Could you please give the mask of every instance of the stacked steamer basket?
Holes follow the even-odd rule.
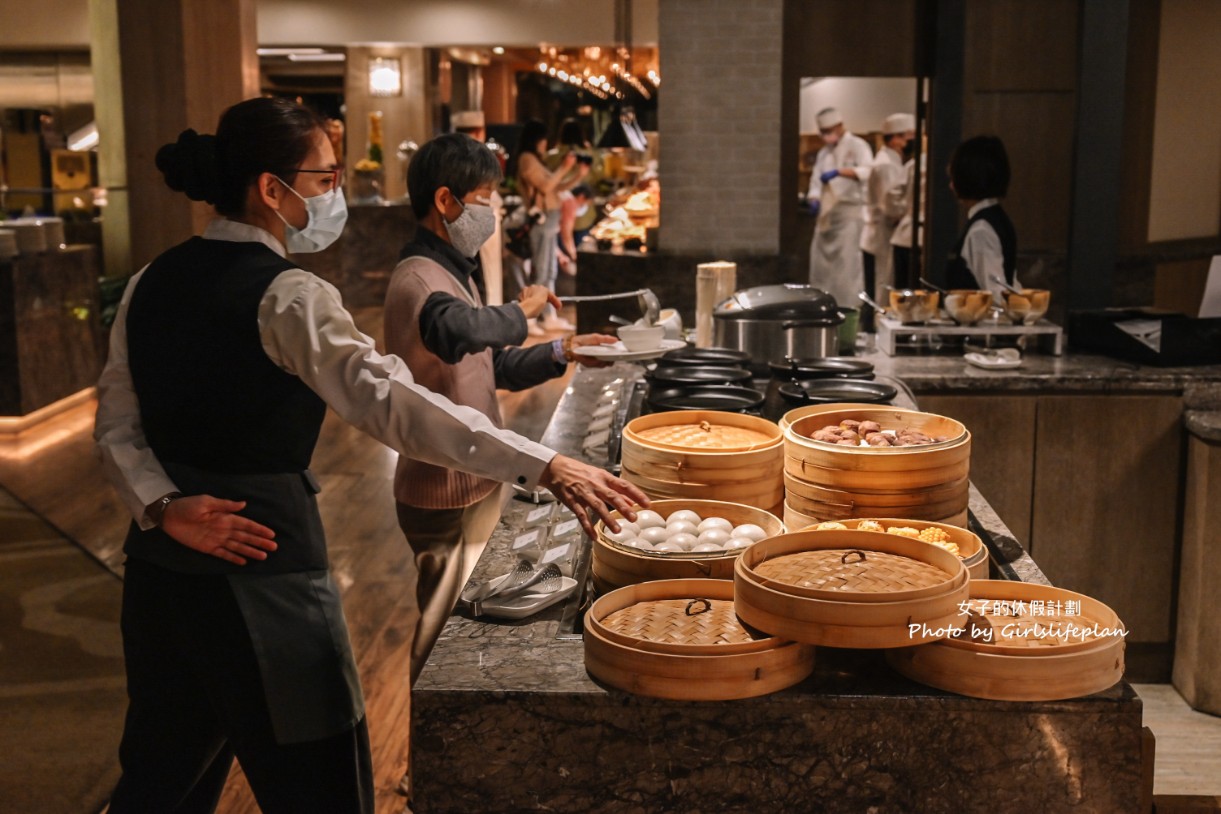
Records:
[[[892,666],[911,679],[941,689],[978,698],[1017,701],[1046,701],[1072,698],[1108,689],[1122,678],[1124,669],[1124,629],[1121,621],[1109,607],[1087,596],[1060,589],[1028,583],[983,580],[970,583],[970,618],[963,634],[936,642],[898,649],[886,654]]]
[[[743,624],[734,611],[733,583],[725,580],[682,579],[649,582],[618,589],[596,600],[586,614],[584,634],[585,662],[588,673],[606,684],[633,693],[667,699],[704,701],[749,698],[774,692],[800,682],[813,671],[814,648],[761,633]]]
[[[793,531],[808,530],[834,530],[840,528],[879,531],[910,537],[941,546],[959,557],[967,568],[972,580],[988,579],[989,573],[989,557],[987,549],[978,535],[964,528],[944,523],[893,518],[857,518],[838,521],[828,521],[792,529]]]
[[[809,644],[848,648],[894,648],[938,640],[964,625],[959,606],[968,599],[969,575],[961,560],[944,549],[920,541],[885,533],[853,530],[792,532],[764,540],[745,550],[734,566],[734,597],[737,613],[746,624],[775,635]]]
[[[784,497],[784,449],[783,438],[776,424],[761,418],[733,413],[691,410],[652,414],[634,419],[625,426],[622,435],[622,477],[638,486],[651,498],[709,499],[743,504],[779,514]]]
[[[868,517],[898,517],[966,526],[967,520],[971,435],[960,422],[938,415],[885,406],[840,404],[814,411],[807,409],[797,418],[785,417],[785,523],[794,529],[827,520]],[[885,434],[913,431],[938,441],[910,446],[847,445],[814,439],[816,432],[846,422],[876,422]]]
[[[669,553],[643,550],[616,540],[600,520],[595,526],[596,534],[592,544],[591,574],[595,588],[600,594],[622,587],[652,580],[694,578],[706,578],[728,580],[733,579],[733,564],[741,549],[696,553],[686,551]],[[694,512],[703,519],[723,518],[735,527],[751,524],[761,529],[763,538],[786,532],[784,524],[771,513],[746,505],[710,500],[675,500],[653,500],[649,509],[666,519],[679,511]],[[612,516],[622,521],[620,512],[614,512]]]

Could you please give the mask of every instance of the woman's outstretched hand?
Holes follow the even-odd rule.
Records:
[[[572,510],[581,526],[591,538],[595,535],[594,524],[599,518],[613,531],[619,531],[618,523],[610,515],[616,509],[629,521],[635,520],[634,506],[648,507],[648,497],[635,485],[611,475],[603,470],[562,455],[556,455],[550,462],[540,478],[539,483],[549,489],[559,501]]]

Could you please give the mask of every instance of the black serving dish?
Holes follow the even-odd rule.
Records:
[[[796,381],[834,378],[864,380],[872,380],[874,376],[874,365],[868,361],[846,357],[826,357],[824,358],[800,358],[769,362],[768,366],[776,378]]]
[[[651,387],[646,400],[652,410],[658,412],[681,410],[713,410],[731,412],[745,412],[757,410],[765,400],[764,394],[752,388],[738,385],[677,385],[665,387]]]
[[[749,367],[752,361],[752,356],[748,352],[725,348],[700,348],[689,346],[665,353],[659,360],[659,366],[681,365]]]
[[[732,366],[660,365],[645,375],[657,386],[678,385],[722,384],[745,384],[751,380],[750,370]]]
[[[847,379],[815,379],[782,384],[779,388],[780,395],[787,401],[798,404],[818,404],[848,402],[888,404],[897,396],[897,388],[881,382]]]

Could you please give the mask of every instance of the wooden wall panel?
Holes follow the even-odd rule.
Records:
[[[1162,643],[1171,641],[1182,468],[1182,401],[1176,396],[1046,396],[1039,399],[1031,544],[1031,554],[1055,585],[1085,593],[1111,605],[1128,627],[1129,642]]]
[[[972,481],[1022,545],[1027,546],[1030,539],[1031,505],[1033,488],[1035,424],[1037,397],[1029,397],[969,395],[936,395],[922,394],[917,397],[922,410],[950,417],[962,422],[972,434],[972,446],[970,476]]]
[[[967,94],[963,120],[963,137],[986,133],[997,135],[1004,141],[1010,161],[1012,178],[1005,206],[1016,227],[1019,252],[1063,252],[1067,250],[1073,164],[1073,123],[1075,95],[1063,92],[1013,93],[976,92]],[[947,183],[944,172],[938,169],[930,173],[930,183]]]
[[[1075,91],[1077,78],[1078,0],[988,0],[967,4],[967,30],[966,77],[968,94],[972,88],[978,91]]]

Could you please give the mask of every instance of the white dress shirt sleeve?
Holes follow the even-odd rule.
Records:
[[[994,281],[993,276],[1004,279],[1004,270],[1003,253],[999,237],[995,231],[987,222],[980,220],[972,224],[964,239],[961,256],[976,279],[979,288],[992,291],[996,302],[1003,302],[1002,287]]]
[[[148,445],[143,432],[139,406],[129,368],[125,323],[129,303],[133,292],[145,271],[141,270],[129,282],[122,297],[111,329],[109,355],[98,383],[98,401],[94,434],[97,453],[102,463],[104,472],[132,516],[142,529],[147,530],[155,525],[145,516],[145,508],[164,495],[177,490]]]
[[[280,273],[268,288],[259,306],[259,326],[263,347],[270,359],[287,372],[297,376],[346,421],[407,457],[533,488],[555,452],[512,432],[498,428],[479,411],[453,402],[415,383],[405,363],[399,357],[377,353],[373,340],[358,331],[335,288],[309,272],[295,269]]]

